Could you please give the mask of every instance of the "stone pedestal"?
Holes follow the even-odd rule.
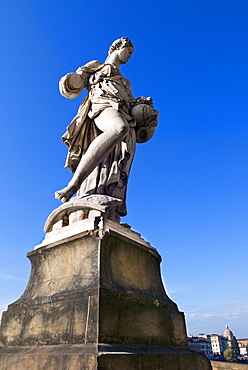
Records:
[[[110,221],[98,222],[94,219],[90,228],[90,222],[72,227],[68,226],[63,228],[62,232],[49,232],[42,244],[28,254],[32,267],[30,280],[24,293],[21,298],[9,306],[7,311],[3,313],[0,335],[0,368],[4,370],[79,369],[93,370],[98,369],[106,370],[167,369],[199,370],[212,369],[204,355],[188,350],[184,316],[166,294],[160,276],[160,257],[156,250],[141,238],[139,234]]]

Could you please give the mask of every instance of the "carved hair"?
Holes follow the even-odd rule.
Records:
[[[116,50],[122,49],[124,47],[132,47],[134,50],[134,47],[131,41],[131,40],[126,37],[122,37],[122,38],[115,40],[112,44],[109,49],[108,53],[109,57],[111,53]]]

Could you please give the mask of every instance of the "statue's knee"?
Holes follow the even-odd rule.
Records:
[[[120,135],[121,137],[125,137],[128,133],[129,131],[129,127],[128,123],[124,122],[121,123],[120,122],[116,128],[116,130],[119,136]]]

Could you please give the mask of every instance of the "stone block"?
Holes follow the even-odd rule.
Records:
[[[203,370],[211,368],[208,360],[204,356],[188,350],[184,316],[166,294],[161,280],[160,269],[161,258],[157,251],[139,237],[130,231],[117,232],[109,229],[74,234],[61,239],[61,234],[56,242],[54,238],[27,254],[32,266],[30,280],[24,293],[17,301],[11,304],[3,314],[0,332],[0,369],[29,369],[33,370],[48,369],[119,369],[168,369]]]

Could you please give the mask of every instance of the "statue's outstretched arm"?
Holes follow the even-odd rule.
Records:
[[[90,74],[96,70],[101,64],[100,62],[96,61],[93,61],[89,62],[83,66],[77,69],[76,73],[69,73],[60,79],[59,84],[59,88],[60,92],[63,96],[67,98],[72,99],[78,96],[87,85]]]

